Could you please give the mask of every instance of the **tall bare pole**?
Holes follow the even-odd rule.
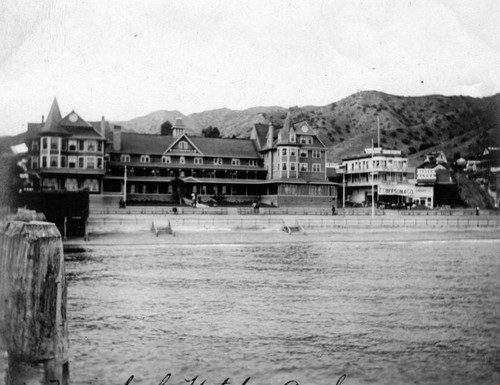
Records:
[[[372,195],[372,218],[373,218],[375,214],[374,198],[374,147],[373,138],[372,140],[372,160],[371,177],[372,187],[371,185]]]
[[[379,118],[377,115],[377,147],[380,147],[380,131]]]

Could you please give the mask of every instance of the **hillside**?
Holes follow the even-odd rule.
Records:
[[[318,129],[320,136],[329,148],[329,161],[338,162],[344,157],[360,153],[366,147],[370,146],[372,138],[377,142],[377,118],[380,126],[381,146],[400,149],[409,155],[412,164],[418,163],[428,151],[442,149],[451,160],[457,152],[464,156],[476,155],[486,145],[500,145],[500,94],[484,98],[433,95],[418,97],[407,97],[391,95],[376,91],[362,91],[341,100],[325,106],[291,107],[292,115],[295,121],[306,120]],[[222,135],[226,137],[248,137],[254,123],[270,121],[277,126],[282,126],[287,109],[279,107],[256,107],[240,111],[231,110],[226,108],[192,114],[185,116],[179,112],[160,111],[126,122],[119,122],[124,129],[138,132],[159,133],[161,122],[168,120],[174,123],[177,116],[183,117],[189,134],[200,135],[202,129],[211,125],[219,128]]]
[[[409,156],[411,165],[417,165],[428,151],[443,150],[451,161],[458,152],[463,156],[473,156],[479,153],[485,145],[500,146],[500,94],[483,98],[433,95],[418,97],[408,97],[391,95],[376,91],[361,91],[339,101],[323,106],[292,107],[290,110],[295,121],[307,120],[315,128],[329,149],[329,162],[338,162],[344,157],[361,153],[364,148],[370,146],[372,139],[377,140],[377,118],[380,125],[381,145],[387,148],[401,149]],[[159,111],[127,121],[113,122],[122,126],[125,131],[149,133],[159,133],[161,124],[167,120],[174,124],[176,117],[183,117],[189,135],[201,135],[201,130],[209,126],[218,127],[223,136],[244,138],[249,136],[253,124],[272,121],[278,128],[282,125],[287,109],[280,107],[271,107],[256,107],[238,111],[225,108],[186,115],[178,111]],[[0,153],[22,140],[22,134],[15,137],[0,137]]]

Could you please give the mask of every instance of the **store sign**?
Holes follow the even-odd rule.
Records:
[[[415,186],[407,184],[378,184],[378,195],[387,195],[408,196],[413,196],[415,192]]]

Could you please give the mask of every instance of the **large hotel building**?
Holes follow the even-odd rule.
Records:
[[[88,189],[93,195],[93,200],[115,205],[124,197],[130,202],[172,202],[176,192],[188,198],[194,191],[202,200],[215,196],[223,196],[226,200],[236,202],[258,201],[275,206],[300,205],[330,205],[337,196],[336,184],[328,181],[326,171],[326,147],[315,132],[307,122],[293,123],[289,112],[282,128],[276,128],[272,125],[256,124],[252,129],[250,139],[211,138],[187,135],[182,120],[178,119],[173,126],[171,135],[156,135],[125,132],[103,119],[98,122],[87,122],[74,111],[63,117],[55,99],[47,118],[40,123],[29,123],[26,143],[29,149],[29,170],[38,180],[40,190],[77,190]]]

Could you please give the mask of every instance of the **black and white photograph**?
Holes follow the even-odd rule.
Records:
[[[496,0],[176,0],[1,0],[0,5],[0,385],[397,385],[500,384],[500,2]]]

